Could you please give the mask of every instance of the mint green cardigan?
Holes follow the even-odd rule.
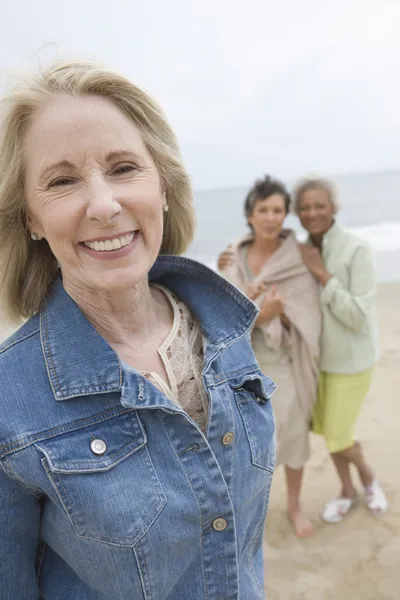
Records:
[[[322,255],[325,267],[332,277],[324,287],[321,286],[320,294],[323,322],[321,345],[321,371],[343,374],[352,374],[361,372],[372,367],[377,360],[379,355],[378,330],[376,307],[376,273],[374,257],[369,245],[336,222],[323,238]]]

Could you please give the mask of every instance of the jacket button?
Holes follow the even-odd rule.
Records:
[[[223,518],[216,518],[212,523],[214,530],[218,531],[222,531],[226,529],[227,525],[227,521]]]
[[[106,452],[107,448],[107,447],[104,441],[100,439],[96,439],[91,442],[91,443],[90,447],[92,452],[96,455],[102,455]]]
[[[233,432],[227,432],[222,438],[222,442],[224,445],[228,445],[232,443],[234,439],[234,435]]]

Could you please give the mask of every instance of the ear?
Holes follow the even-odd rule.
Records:
[[[34,217],[29,213],[27,219],[28,229],[30,233],[36,233],[39,237],[39,239],[43,239],[45,237],[43,228],[40,223],[38,219]]]
[[[165,189],[165,188],[162,183],[161,194],[161,202],[163,210],[165,210],[165,208],[167,205],[167,195]]]
[[[165,199],[167,188],[166,183],[163,177],[159,174],[159,176],[160,190],[163,197]]]

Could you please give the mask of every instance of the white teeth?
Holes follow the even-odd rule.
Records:
[[[84,242],[84,245],[93,250],[98,251],[110,251],[119,249],[131,243],[134,237],[135,232],[131,232],[133,233],[110,240],[97,241],[93,242]]]

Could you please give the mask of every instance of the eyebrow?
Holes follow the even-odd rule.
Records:
[[[129,149],[118,149],[120,150],[115,150],[108,153],[105,159],[107,163],[108,162],[119,158],[127,157],[129,155],[134,157],[139,160],[139,156],[133,151]]]
[[[66,168],[70,170],[76,168],[74,164],[67,160],[63,159],[45,168],[41,175],[40,179],[45,180],[51,172],[60,168]],[[108,153],[105,159],[106,163],[119,158],[127,157],[129,155],[134,156],[139,161],[139,156],[131,150],[127,149],[121,149],[119,150],[115,150]]]
[[[45,168],[41,175],[40,179],[45,180],[50,173],[58,168],[66,168],[70,169],[70,170],[74,168],[74,165],[70,162],[66,160],[61,160]]]

